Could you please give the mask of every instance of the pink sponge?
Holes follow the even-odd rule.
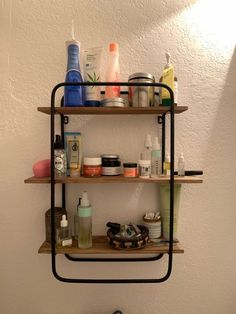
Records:
[[[50,176],[50,173],[51,163],[50,159],[44,159],[46,160],[41,160],[37,162],[33,165],[33,172],[35,177],[46,177]]]

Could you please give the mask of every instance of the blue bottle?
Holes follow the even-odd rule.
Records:
[[[73,40],[68,42],[67,43],[68,60],[67,67],[67,72],[65,81],[68,82],[83,82],[83,81],[80,68],[79,59],[80,43],[77,41]],[[84,104],[84,86],[65,86],[64,91],[64,106],[83,106]]]

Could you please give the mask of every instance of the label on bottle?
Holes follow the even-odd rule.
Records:
[[[71,246],[72,244],[72,239],[64,239],[66,240],[62,240],[61,244],[63,247],[66,246]]]
[[[55,169],[61,172],[63,169],[63,158],[59,156],[56,156],[55,159]]]

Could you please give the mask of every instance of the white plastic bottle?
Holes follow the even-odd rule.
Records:
[[[178,164],[178,176],[184,176],[185,174],[185,162],[184,157],[182,152],[180,156],[179,155]]]
[[[147,134],[145,138],[144,145],[145,149],[141,154],[141,159],[144,160],[150,160],[151,162],[151,156],[152,144],[151,135],[149,134]]]
[[[106,81],[109,82],[120,82],[120,74],[119,57],[118,44],[116,43],[110,43],[109,48],[109,61],[106,74]],[[115,98],[120,97],[120,86],[106,86],[105,93],[105,98]]]
[[[88,248],[92,247],[92,208],[89,201],[87,192],[85,190],[82,194],[82,196],[80,204],[78,207],[78,216],[79,220],[78,233],[78,247],[81,248]]]
[[[158,137],[155,137],[151,152],[151,177],[156,177],[160,175],[161,171],[161,152],[160,145],[158,139]]]

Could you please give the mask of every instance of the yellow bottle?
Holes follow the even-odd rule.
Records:
[[[174,103],[177,105],[178,82],[177,77],[174,76],[174,68],[170,61],[170,53],[166,53],[166,58],[167,62],[163,70],[163,74],[161,78],[160,77],[160,82],[167,85],[171,88],[174,93]],[[163,88],[160,88],[160,104],[164,106],[170,106],[171,102],[170,99],[170,95],[167,89]]]

